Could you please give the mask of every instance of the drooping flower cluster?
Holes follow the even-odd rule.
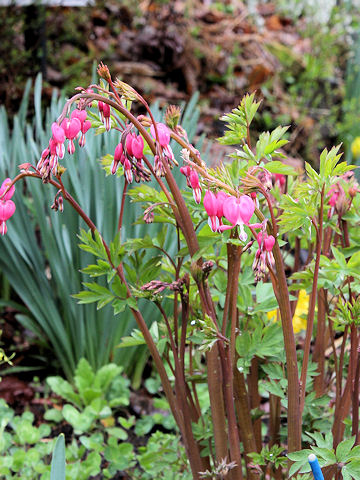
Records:
[[[286,184],[286,176],[282,174],[275,173],[273,181],[274,181],[274,186],[277,186],[279,189],[281,193],[283,193],[285,192]]]
[[[137,135],[128,131],[122,135],[121,142],[115,147],[114,158],[111,170],[112,175],[116,173],[119,163],[123,166],[125,177],[128,183],[132,183],[134,176],[137,183],[141,180],[149,181],[149,172],[144,167],[142,161],[144,153],[144,141],[141,135]]]
[[[274,265],[274,258],[272,253],[272,249],[275,243],[275,239],[272,235],[268,235],[265,231],[261,232],[257,235],[257,240],[259,247],[257,250],[253,264],[253,269],[255,273],[256,279],[259,280],[264,277],[267,269],[267,261],[270,265]]]
[[[331,187],[327,195],[328,199],[328,204],[330,208],[328,212],[328,218],[330,218],[336,213],[340,217],[342,217],[346,211],[350,208],[352,199],[356,194],[359,190],[359,186],[354,176],[354,171],[347,171],[344,175],[340,176],[336,182]]]
[[[109,131],[111,128],[111,111],[110,107],[107,103],[100,101],[98,103],[98,108],[101,120],[104,123],[106,131]]]
[[[6,191],[12,182],[10,178],[5,179],[0,188],[0,235],[6,235],[7,231],[6,221],[13,215],[16,209],[15,203],[11,199],[15,191],[15,187],[13,184],[7,192]]]
[[[157,131],[159,144],[160,144],[161,154],[164,160],[168,162],[169,168],[171,168],[175,165],[177,165],[177,163],[170,145],[171,136],[169,128],[165,124],[161,123],[156,123],[156,127]],[[159,154],[156,154],[154,158],[154,169],[156,176],[160,177],[165,175],[165,169]],[[150,132],[153,138],[156,140],[156,134],[154,125],[150,125]]]
[[[272,253],[272,249],[275,243],[275,237],[266,233],[266,222],[250,224],[250,220],[254,213],[257,199],[253,196],[241,195],[237,197],[233,196],[221,191],[216,194],[209,190],[205,193],[204,200],[204,207],[208,215],[208,222],[209,226],[213,232],[221,232],[238,227],[239,231],[239,239],[244,242],[247,240],[247,234],[244,229],[244,225],[256,229],[261,228],[261,231],[257,235],[256,239],[259,246],[256,253],[253,267],[257,280],[263,278],[267,268],[267,264],[274,265],[274,258]],[[222,223],[225,218],[231,225]]]
[[[223,225],[222,218],[224,216],[223,207],[224,201],[228,198],[228,194],[221,191],[216,194],[212,193],[211,191],[207,191],[205,194],[203,202],[204,202],[204,207],[209,217],[208,219],[208,223],[212,231],[216,232],[220,231],[220,227]]]
[[[37,169],[40,173],[44,182],[48,181],[51,174],[56,175],[57,172],[58,160],[63,158],[65,153],[65,140],[68,139],[67,152],[72,155],[75,151],[74,139],[79,137],[79,144],[82,148],[85,144],[85,134],[91,126],[91,122],[86,119],[87,115],[85,110],[81,110],[75,109],[71,114],[71,118],[65,118],[60,125],[54,121],[51,128],[52,132],[52,137],[50,138],[48,147],[42,152],[40,159],[37,165]]]
[[[202,193],[202,189],[199,181],[199,177],[197,172],[189,166],[187,165],[180,168],[180,172],[186,177],[187,186],[193,189],[193,195],[194,199],[197,204],[200,204],[201,200]]]
[[[243,241],[247,241],[247,235],[244,229],[244,225],[250,226],[254,228],[260,228],[262,225],[258,223],[253,224],[249,224],[251,218],[255,210],[255,205],[253,200],[247,195],[242,195],[238,197],[229,195],[222,191],[218,192],[216,195],[210,191],[206,191],[204,198],[204,207],[209,217],[209,226],[213,232],[221,232],[238,226],[240,231],[239,238]],[[229,221],[231,225],[223,224],[222,218],[223,217]]]

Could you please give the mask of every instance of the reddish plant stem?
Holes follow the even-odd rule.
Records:
[[[269,399],[270,408],[269,419],[269,438],[270,436],[269,448],[276,444],[280,444],[280,428],[281,412],[281,408],[280,397],[270,394]]]
[[[174,328],[175,342],[178,347],[178,314],[178,292],[174,292]],[[181,260],[182,259],[178,258],[176,267],[175,276],[175,280],[179,279],[181,264]],[[179,253],[181,247],[180,242],[179,226],[177,225],[176,224],[177,240],[177,249]],[[191,348],[190,351],[191,353]]]
[[[124,178],[124,186],[122,195],[121,206],[119,215],[118,226],[118,232],[120,232],[123,224],[124,206],[125,206],[126,192],[128,184],[128,183],[125,177]]]
[[[223,384],[223,377],[219,360],[218,343],[217,341],[210,351],[206,355],[207,370],[212,373],[208,377],[208,385],[213,426],[216,459],[219,464],[224,458],[228,458],[228,449],[226,429],[226,420],[224,404],[223,392],[220,386]]]
[[[359,348],[357,348],[356,367],[353,390],[352,403],[352,435],[355,435],[355,445],[359,444],[359,390],[360,372],[360,355]]]
[[[168,333],[170,345],[174,358],[175,362],[178,357],[178,351],[174,341],[172,330],[166,313],[164,309],[159,301],[155,301],[154,303],[159,310],[164,320]]]
[[[317,293],[318,299],[317,328],[315,344],[313,356],[314,361],[317,362],[317,370],[318,374],[314,380],[314,386],[316,397],[320,397],[324,394],[325,380],[325,339],[326,319],[325,298],[326,292],[322,287]]]
[[[351,330],[350,337],[351,346],[350,347],[350,353],[348,374],[344,390],[342,396],[335,409],[333,429],[334,443],[334,449],[340,443],[343,437],[345,427],[344,420],[349,413],[352,401],[352,396],[356,371],[356,362],[358,358],[358,336],[356,326],[352,323],[349,330]]]
[[[188,302],[186,302],[183,295],[181,295],[181,301],[182,309],[181,313],[182,315],[181,332],[180,347],[179,351],[180,357],[180,362],[183,373],[185,370],[185,357],[186,337],[186,333],[188,321],[189,313],[189,306]]]
[[[183,359],[179,358],[178,354],[178,350],[173,339],[171,328],[166,313],[161,305],[158,301],[156,304],[160,310],[162,314],[169,332],[171,346],[173,353],[174,362],[175,368],[174,372],[176,387],[175,387],[177,394],[185,403],[182,403],[182,409],[184,412],[184,421],[187,421],[190,425],[191,430],[191,421],[196,422],[198,421],[200,413],[197,409],[186,381],[184,367],[183,363]],[[187,403],[186,397],[189,401]],[[192,436],[192,429],[191,434]]]
[[[232,245],[228,242],[226,246],[227,250],[227,263],[228,261],[227,270],[227,284],[225,301],[224,306],[222,325],[222,335],[226,336],[227,322],[228,324],[229,307],[231,295],[231,290],[233,283],[233,272],[234,274],[233,263],[234,257],[231,253],[231,249]]]
[[[341,401],[342,389],[343,371],[344,361],[345,349],[348,332],[349,327],[346,324],[343,335],[343,339],[340,352],[339,363],[339,391],[340,395],[339,398],[339,402]]]
[[[231,460],[236,462],[237,467],[230,472],[234,478],[239,478],[242,473],[239,434],[236,418],[234,398],[234,375],[240,374],[242,380],[240,387],[242,387],[242,393],[246,395],[247,410],[249,408],[245,383],[243,374],[239,372],[236,366],[236,329],[238,317],[237,312],[237,303],[238,287],[241,259],[241,247],[235,245],[227,244],[228,260],[228,269],[231,269],[231,273],[230,284],[227,285],[229,301],[228,306],[228,315],[230,322],[231,331],[230,336],[230,344],[227,350],[227,356],[224,362],[222,358],[222,367],[224,378],[224,396],[228,421],[228,434],[230,454]],[[247,435],[250,434],[247,428],[248,426],[252,430],[250,412],[248,412],[249,416],[249,424],[245,425],[244,431],[242,436],[244,443],[244,448],[247,440]],[[253,442],[252,446],[256,448],[254,437],[252,431]],[[220,352],[223,348],[223,344],[219,344]],[[249,478],[256,478],[251,475]],[[245,412],[237,412],[241,414]],[[235,393],[240,395],[240,392]]]
[[[279,245],[276,240],[273,250],[277,274],[278,287],[274,290],[277,294],[277,299],[279,306],[283,331],[285,351],[286,355],[287,372],[288,382],[288,448],[289,452],[297,451],[301,449],[301,425],[299,413],[300,406],[299,395],[300,395],[296,347],[295,339],[293,330],[292,319],[288,288],[286,278],[283,262]]]
[[[227,445],[225,432],[226,430],[226,424],[223,400],[219,394],[218,383],[219,379],[220,369],[218,357],[218,349],[216,345],[207,355],[208,363],[208,380],[210,401],[213,418],[217,460],[220,461],[227,456]],[[181,222],[178,222],[184,236],[189,249],[190,256],[192,256],[197,252],[199,247],[196,235],[191,218],[183,198],[174,178],[166,161],[162,163],[166,173],[165,177],[181,216]],[[202,282],[200,268],[201,260],[193,268],[194,272],[193,275],[197,284],[201,301],[205,312],[210,316],[216,325],[216,320],[215,309],[210,294],[206,285]],[[219,356],[225,356],[222,351]],[[220,451],[222,456],[218,457]],[[223,358],[222,364],[225,362]]]
[[[230,338],[230,351],[231,367],[233,372],[235,365],[236,339],[236,330],[238,318],[237,311],[237,305],[238,287],[240,270],[241,260],[241,253],[242,247],[230,244],[227,245],[228,257],[228,265],[232,272],[230,282],[230,287],[228,283],[229,293],[229,315],[231,329]]]
[[[173,208],[175,218],[184,235],[186,242],[188,246],[190,255],[193,256],[199,249],[197,238],[190,215],[188,211],[184,200],[169,167],[167,161],[163,161],[163,165],[166,173],[165,177],[177,208]],[[140,132],[151,149],[153,154],[157,154],[155,145],[147,131],[135,117],[123,107],[113,104],[114,108],[116,108],[132,122]],[[208,289],[201,282],[198,278],[195,278],[199,289],[199,293],[206,313],[208,313],[216,324],[215,310]],[[217,405],[214,408],[219,410],[218,420],[218,430],[221,422],[222,424],[221,428],[225,429],[225,418],[222,414],[219,404],[219,397],[215,393],[214,388],[209,387],[210,397],[210,401]],[[215,380],[210,377],[214,376],[212,370],[208,368],[208,379],[210,383]],[[161,180],[156,176],[159,186],[164,190]],[[153,120],[156,133],[157,131],[156,124]],[[214,355],[213,361],[218,358]]]
[[[249,374],[247,378],[250,402],[250,409],[260,409],[261,398],[258,387],[259,385],[259,359],[255,356],[251,361],[251,365]],[[253,423],[253,427],[257,451],[260,452],[262,447],[261,422],[261,418],[257,418]]]
[[[234,380],[235,402],[236,411],[238,419],[240,435],[243,442],[248,479],[259,479],[260,477],[259,472],[248,468],[247,465],[251,463],[251,459],[247,454],[258,451],[251,417],[248,394],[246,388],[245,379],[243,373],[240,372],[235,365],[234,372]]]
[[[341,385],[339,373],[338,358],[336,350],[334,332],[332,323],[333,323],[329,315],[329,311],[328,306],[326,307],[328,318],[328,322],[330,334],[330,338],[333,352],[334,362],[334,366],[336,381],[336,398],[335,402],[337,402],[337,399],[340,398],[341,392]]]
[[[243,477],[242,472],[242,467],[240,447],[239,433],[236,418],[234,402],[233,375],[231,369],[232,363],[230,355],[230,350],[225,351],[224,344],[220,341],[218,342],[223,375],[223,386],[225,406],[228,422],[228,436],[230,456],[230,460],[236,462],[236,467],[229,472],[229,476],[230,480],[242,480]]]
[[[305,401],[306,385],[307,372],[310,354],[311,341],[313,332],[313,327],[317,294],[318,274],[319,276],[320,259],[322,247],[323,233],[323,219],[325,186],[323,186],[320,195],[320,205],[318,227],[314,224],[317,231],[316,250],[316,255],[312,288],[310,298],[308,315],[303,358],[300,381],[301,386],[300,393],[300,416],[302,416]]]
[[[270,199],[263,186],[259,187],[265,198],[270,212],[272,233],[275,239],[275,243],[272,252],[274,257],[277,275],[275,279],[271,274],[271,278],[279,307],[282,325],[287,368],[288,388],[288,452],[297,451],[301,449],[301,423],[299,414],[300,404],[300,388],[297,361],[296,344],[293,330],[291,308],[288,288],[284,265],[279,245],[277,239],[277,234],[278,230],[276,221]]]

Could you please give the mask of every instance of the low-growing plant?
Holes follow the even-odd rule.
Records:
[[[236,146],[228,162],[208,168],[180,124],[179,108],[168,107],[164,124],[157,122],[145,100],[130,86],[119,80],[113,81],[108,68],[101,63],[97,71],[102,80],[81,90],[67,101],[58,120],[52,124],[52,136],[36,166],[26,161],[15,178],[4,180],[0,190],[0,230],[5,234],[15,209],[12,198],[17,182],[24,178],[37,180],[55,188],[54,210],[62,211],[66,202],[77,212],[88,228],[79,233],[80,247],[97,259],[83,270],[90,278],[83,291],[74,295],[81,304],[96,303],[99,309],[111,304],[115,314],[130,310],[139,328],[124,343],[145,341],[160,378],[163,391],[180,432],[193,479],[207,478],[256,479],[295,474],[303,465],[290,466],[303,445],[312,443],[304,433],[332,432],[332,449],[359,444],[359,390],[360,386],[358,317],[359,309],[359,188],[350,166],[341,161],[340,146],[321,152],[318,172],[306,163],[304,171],[297,171],[286,162],[280,147],[285,147],[287,126],[261,133],[254,144],[249,128],[259,106],[254,94],[245,96],[238,107],[221,118],[228,126],[220,143]],[[65,155],[65,139],[69,156],[75,151],[75,137],[83,146],[88,119],[99,135],[112,130],[119,138],[114,151],[104,152],[103,165],[106,173],[116,176],[120,185],[121,206],[119,216],[112,219],[118,227],[118,233],[109,241],[66,187],[67,175],[73,175],[74,164],[67,160],[68,170],[59,162]],[[158,222],[165,227],[156,235],[124,240],[123,229],[129,185],[134,181],[140,184],[129,193],[133,201],[143,204],[143,223]],[[94,394],[100,410],[111,398],[98,395],[95,378],[87,392],[80,377],[72,402],[90,409]],[[336,476],[358,478],[360,470],[353,458],[340,455],[330,466],[341,467]],[[150,330],[141,311],[146,300],[156,307],[161,317]],[[104,458],[121,458],[120,448],[133,453],[131,446],[113,439]],[[182,166],[178,172],[179,160],[170,147],[171,138],[181,145]],[[206,384],[208,409],[204,409],[199,398],[199,384]],[[139,102],[148,114],[135,117],[131,110],[131,102]],[[285,468],[282,452],[290,454]],[[147,183],[154,178],[159,189]],[[326,478],[331,479],[332,471],[326,471]],[[169,251],[168,245],[172,245],[177,253]],[[154,255],[145,256],[149,248]]]
[[[45,419],[59,421],[64,419],[73,426],[76,433],[81,433],[86,432],[94,428],[96,420],[106,419],[112,416],[112,408],[116,408],[129,405],[129,380],[120,375],[122,371],[121,367],[114,364],[109,364],[102,367],[95,373],[89,364],[85,359],[81,359],[75,371],[74,381],[75,389],[70,383],[58,376],[54,377],[48,377],[47,382],[53,392],[61,397],[66,403],[61,411],[57,409],[48,410],[45,415]]]
[[[113,478],[120,472],[125,473],[131,478],[153,479],[170,478],[174,480],[191,478],[188,473],[188,461],[173,419],[165,399],[159,398],[153,402],[155,411],[152,415],[144,415],[137,419],[133,416],[118,416],[118,402],[110,410],[110,414],[98,415],[96,406],[92,401],[90,411],[86,407],[78,415],[82,417],[81,421],[73,414],[69,413],[69,407],[73,408],[71,404],[66,403],[47,410],[40,426],[34,426],[35,420],[33,413],[27,411],[18,416],[1,398],[0,403],[1,422],[0,427],[0,474],[3,479],[20,478],[32,480],[62,480],[69,479],[86,480],[101,473],[102,478]],[[108,366],[108,372],[113,370],[114,365],[103,366],[97,379],[87,381],[81,375],[88,367],[82,359],[77,367],[76,380],[84,385],[72,396],[64,383],[59,388],[59,378],[48,377],[48,383],[55,386],[54,393],[62,392],[61,397],[73,403],[80,401],[76,396],[87,382],[91,387],[100,381],[108,392],[112,391],[113,385],[105,371]],[[53,443],[52,434],[62,428],[68,432],[67,424],[73,428],[72,438],[65,441],[63,433]],[[126,381],[121,394],[128,399],[130,392]],[[129,441],[130,436],[142,446],[135,448]],[[86,423],[89,415],[93,423]],[[89,402],[86,393],[84,402]],[[157,430],[158,427],[170,433]],[[114,380],[124,378],[117,376]],[[119,402],[122,406],[127,402]],[[155,431],[151,434],[153,427]]]

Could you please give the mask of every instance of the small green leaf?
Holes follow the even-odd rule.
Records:
[[[286,175],[298,175],[298,172],[291,166],[279,161],[272,161],[265,164],[265,168],[272,173],[276,173]]]
[[[350,452],[354,444],[355,439],[355,435],[349,439],[345,440],[344,440],[340,443],[338,445],[336,449],[336,458],[338,462],[344,462],[347,456]]]

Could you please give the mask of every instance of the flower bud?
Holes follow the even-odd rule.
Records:
[[[100,62],[99,66],[98,64],[97,72],[99,76],[109,82],[111,81],[111,77],[108,66],[103,64],[103,62]]]
[[[130,101],[134,101],[138,99],[138,95],[137,93],[131,86],[124,82],[119,80],[118,78],[114,83],[114,85],[124,99]]]
[[[179,107],[174,105],[170,105],[167,109],[165,115],[165,121],[168,126],[172,129],[175,129],[179,122],[181,114],[181,111]]]

